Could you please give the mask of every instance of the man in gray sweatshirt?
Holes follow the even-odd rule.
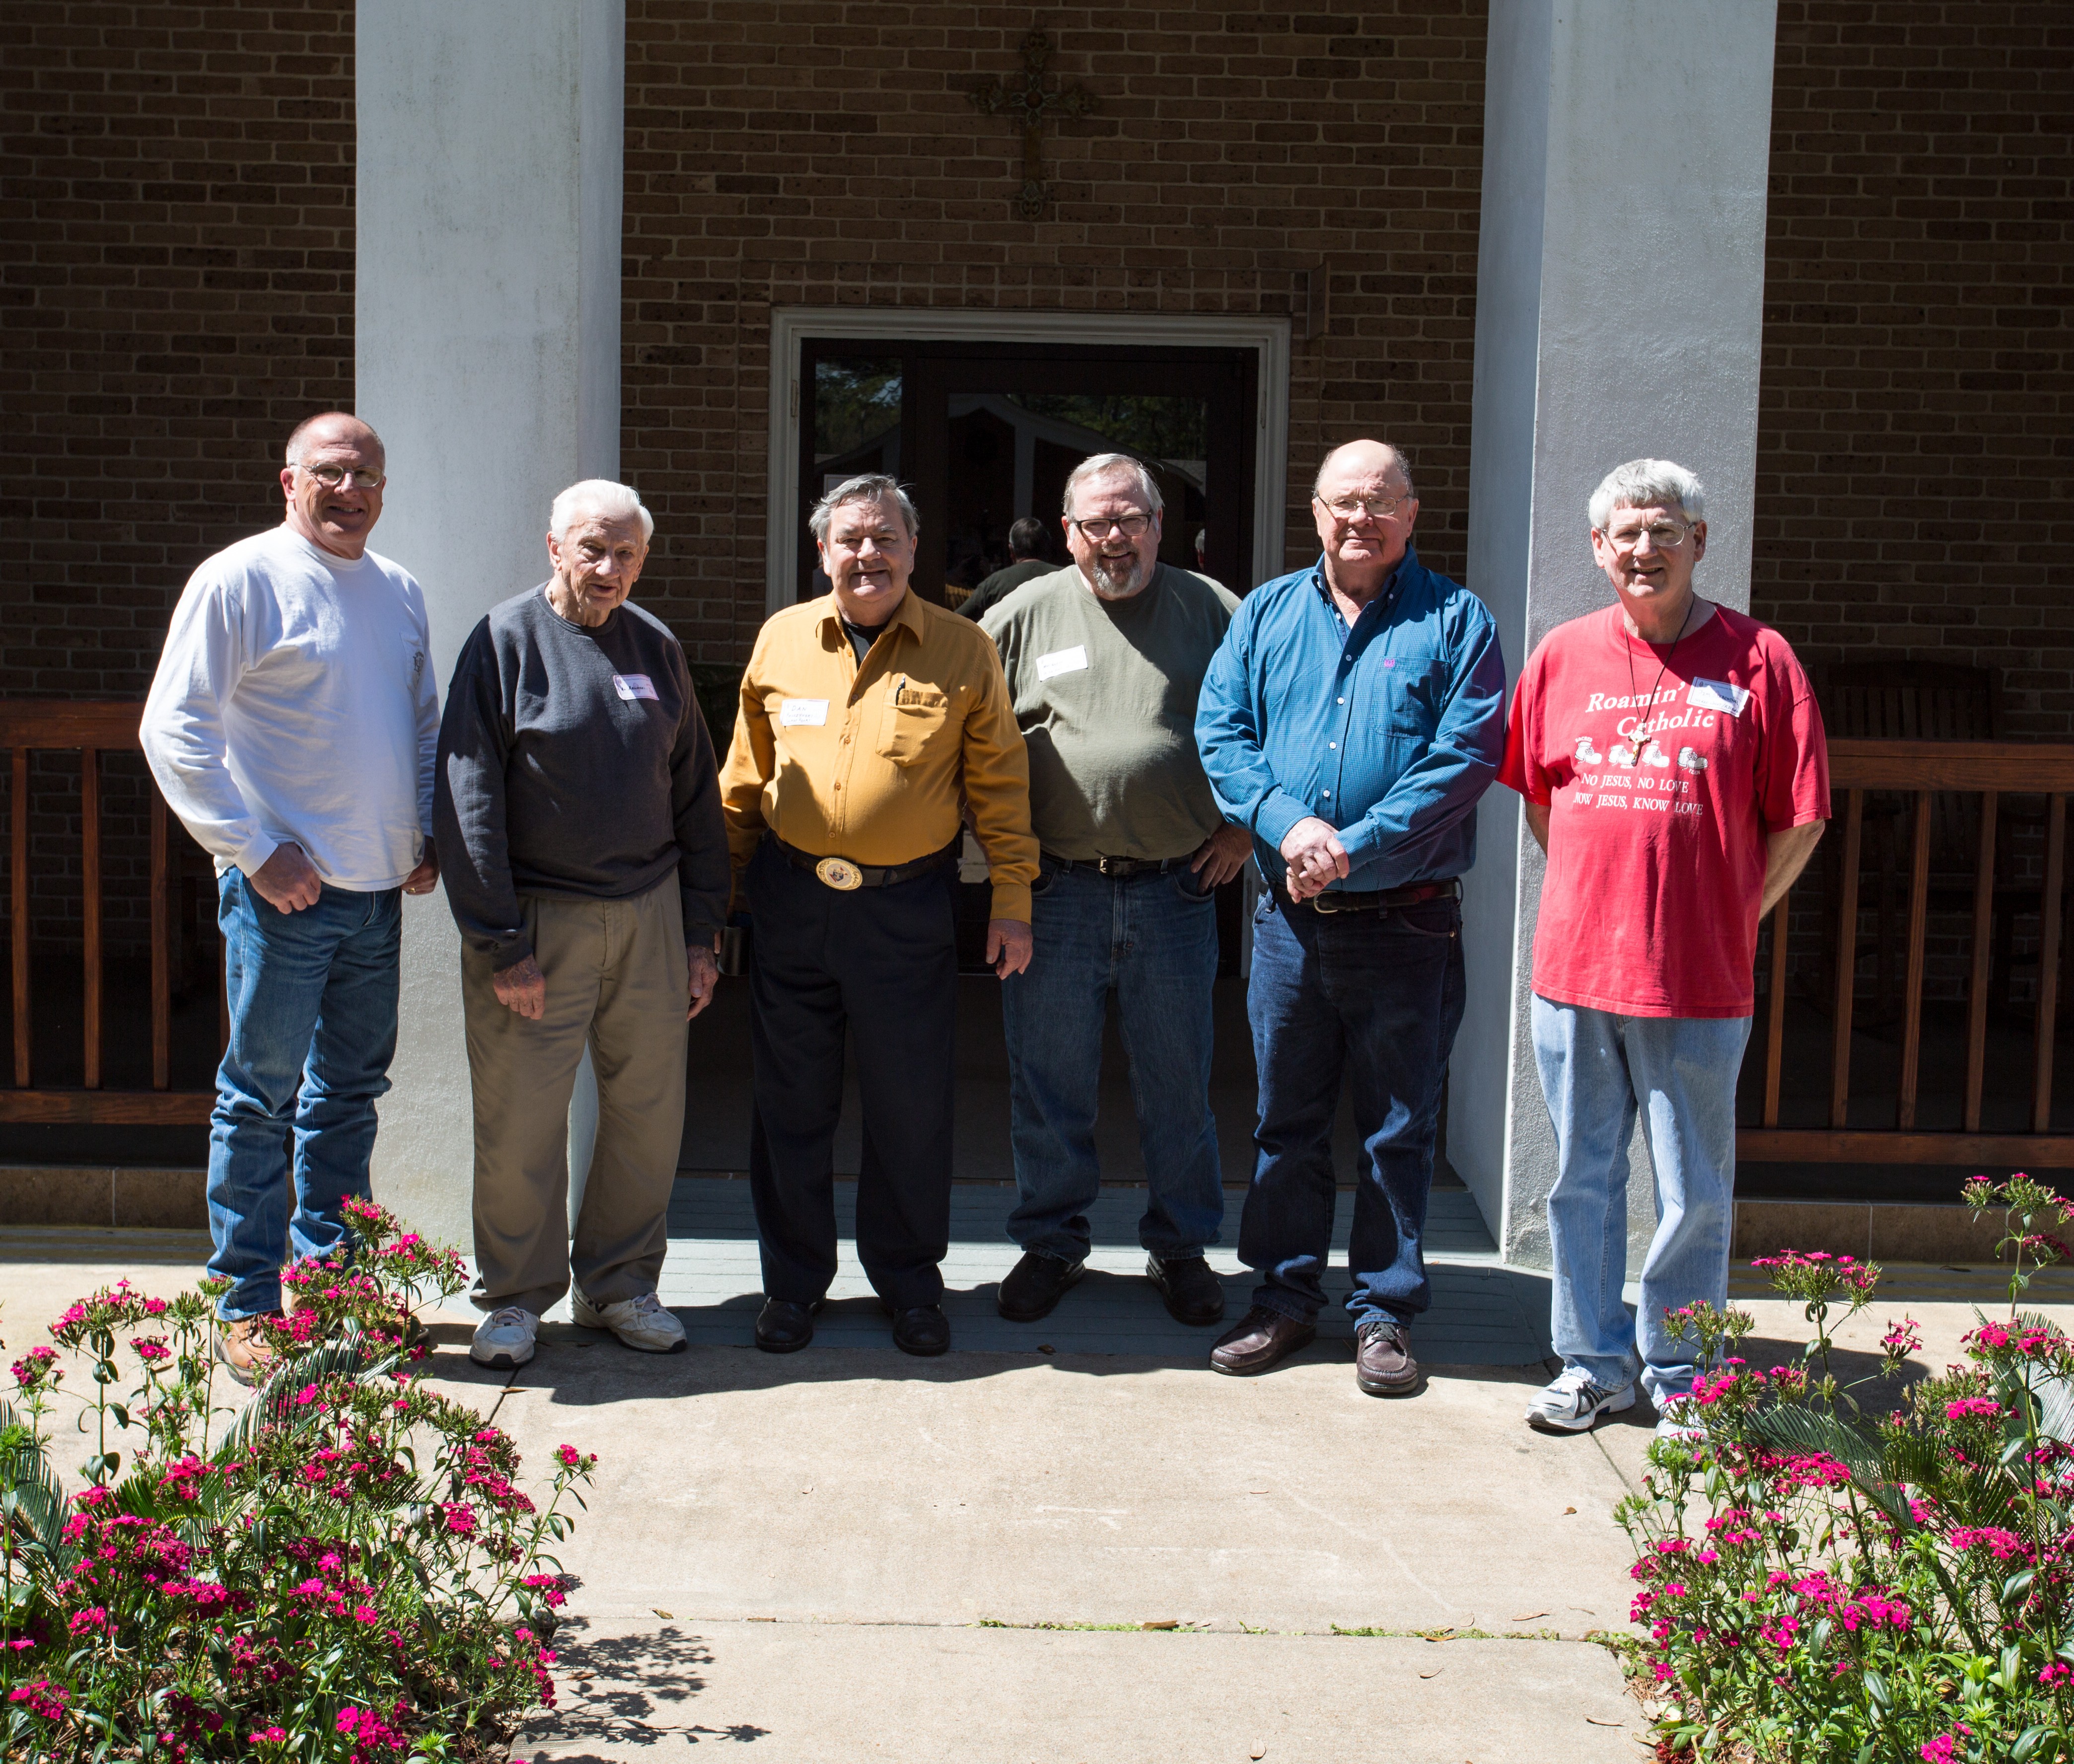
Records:
[[[486,1313],[470,1350],[479,1364],[510,1368],[532,1358],[539,1317],[574,1285],[574,1319],[645,1352],[674,1352],[686,1338],[656,1296],[683,1122],[687,1022],[709,1002],[717,980],[715,945],[729,891],[729,865],[713,754],[680,644],[661,621],[626,602],[646,559],[653,521],[631,489],[597,479],[573,485],[555,500],[547,540],[552,578],[494,609],[470,635],[457,663],[440,731],[433,813],[449,903],[462,935],[465,1016],[474,1102],[476,1304]],[[586,1043],[598,1079],[598,1134],[572,1241],[567,1228],[567,1111]]]

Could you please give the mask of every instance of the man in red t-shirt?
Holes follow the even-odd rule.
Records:
[[[1682,1431],[1672,1406],[1688,1394],[1695,1372],[1692,1346],[1667,1336],[1664,1314],[1700,1299],[1725,1305],[1733,1178],[1735,1089],[1752,1016],[1757,927],[1808,862],[1830,811],[1824,733],[1808,677],[1783,638],[1751,618],[1696,596],[1692,580],[1708,543],[1702,486],[1683,466],[1644,458],[1617,467],[1590,498],[1591,545],[1618,604],[1552,630],[1527,663],[1513,703],[1500,780],[1522,795],[1528,828],[1548,855],[1533,952],[1532,1027],[1539,1072],[1558,1140],[1558,1177],[1547,1201],[1553,1267],[1553,1341],[1564,1369],[1531,1405],[1527,1419],[1541,1429],[1578,1432],[1634,1403],[1636,1363],[1664,1435]],[[1628,1151],[1639,1114],[1655,1173],[1659,1225],[1642,1270],[1637,1320],[1626,1312]]]

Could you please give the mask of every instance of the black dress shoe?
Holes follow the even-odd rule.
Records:
[[[943,1354],[951,1344],[948,1321],[940,1305],[897,1310],[889,1305],[882,1305],[893,1320],[893,1343],[903,1351],[921,1357]]]
[[[1225,1314],[1225,1301],[1222,1284],[1202,1256],[1163,1261],[1155,1256],[1148,1258],[1146,1277],[1159,1292],[1171,1316],[1183,1324],[1203,1327],[1221,1320]]]
[[[1019,1323],[1035,1322],[1050,1314],[1064,1292],[1080,1281],[1085,1272],[1085,1262],[1068,1262],[1035,1250],[1025,1253],[998,1289],[998,1312],[1006,1320]]]
[[[814,1331],[813,1316],[820,1307],[820,1301],[802,1304],[776,1299],[767,1299],[754,1326],[756,1347],[775,1354],[798,1351],[811,1343]]]

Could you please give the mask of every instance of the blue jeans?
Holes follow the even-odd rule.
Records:
[[[1219,951],[1213,899],[1187,870],[1114,879],[1046,862],[1033,891],[1034,956],[1029,969],[1002,982],[1002,1011],[1011,1075],[1011,1130],[1019,1200],[1008,1222],[1009,1234],[1021,1247],[1072,1262],[1085,1258],[1092,1239],[1086,1211],[1099,1195],[1100,1172],[1094,1141],[1105,1018],[1109,992],[1116,991],[1149,1199],[1138,1230],[1146,1250],[1163,1261],[1194,1257],[1217,1241],[1222,1215],[1221,1165],[1208,1093],[1213,1039],[1212,996]]]
[[[395,1048],[399,981],[400,890],[361,894],[324,886],[316,904],[292,914],[279,911],[234,869],[219,878],[219,923],[224,936],[231,1037],[217,1076],[218,1097],[212,1114],[207,1192],[214,1248],[209,1270],[233,1283],[218,1301],[218,1315],[233,1320],[280,1309],[279,1270],[287,1259],[327,1254],[349,1236],[341,1203],[369,1194],[369,1163],[376,1132],[375,1101],[389,1089],[386,1073]],[[291,1210],[288,1139],[293,1133],[293,1207]]]
[[[1343,1080],[1349,1081],[1361,1147],[1349,1255],[1353,1287],[1346,1305],[1357,1325],[1390,1316],[1405,1322],[1428,1307],[1431,1295],[1420,1247],[1430,1192],[1440,1095],[1465,998],[1459,903],[1444,898],[1390,911],[1328,914],[1266,896],[1257,909],[1248,1002],[1259,1083],[1256,1168],[1241,1225],[1240,1259],[1264,1275],[1253,1303],[1307,1321],[1321,1309],[1337,1195],[1331,1139]]]
[[[1752,1019],[1625,1017],[1534,996],[1531,1024],[1539,1076],[1558,1142],[1558,1175],[1547,1202],[1552,1265],[1552,1343],[1568,1367],[1581,1367],[1601,1386],[1617,1390],[1634,1375],[1638,1350],[1642,1383],[1657,1406],[1689,1391],[1696,1371],[1691,1343],[1671,1341],[1662,1325],[1665,1312],[1698,1300],[1725,1305],[1733,1184],[1735,1089]],[[1622,1296],[1626,1275],[1628,1154],[1639,1113],[1655,1174],[1658,1225],[1641,1274],[1639,1313],[1631,1323]]]

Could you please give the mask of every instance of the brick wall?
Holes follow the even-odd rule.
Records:
[[[10,0],[0,10],[0,513],[14,540],[0,552],[0,694],[17,697],[132,697],[143,693],[180,585],[201,557],[279,515],[272,476],[287,431],[304,413],[353,396],[353,135],[350,4],[127,5]],[[76,759],[68,754],[38,762],[35,869],[39,938],[62,936],[76,915]],[[106,804],[111,944],[138,933],[141,767],[112,760]]]
[[[1483,6],[1423,0],[1228,10],[1191,0],[1148,0],[1131,8],[862,3],[862,0],[628,0],[623,470],[655,510],[663,539],[642,588],[700,659],[739,660],[763,614],[769,311],[773,304],[1287,313],[1312,266],[1330,262],[1325,334],[1295,349],[1291,399],[1291,559],[1311,556],[1308,474],[1322,450],[1357,432],[1380,432],[1408,445],[1419,473],[1423,555],[1456,573],[1464,564],[1485,42]],[[1093,91],[1099,109],[1046,133],[1054,208],[1035,224],[1014,217],[1021,136],[1006,118],[982,116],[968,94],[1021,72],[1021,43],[1035,21],[1056,43],[1048,76]]]
[[[1779,7],[1767,246],[1754,605],[1817,663],[1906,656],[2002,669],[2006,734],[2014,738],[2074,739],[2074,16],[2065,5],[1965,0],[1903,4],[1783,0]]]

